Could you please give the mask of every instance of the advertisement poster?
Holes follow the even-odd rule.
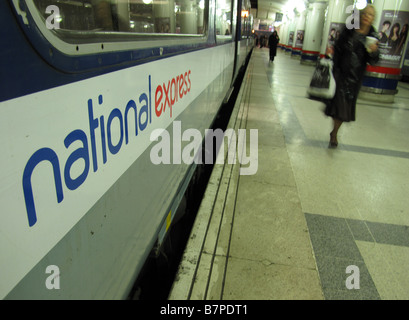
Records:
[[[294,39],[294,31],[290,31],[289,36],[289,38],[288,45],[292,47]]]
[[[330,28],[328,36],[327,51],[329,50],[332,51],[334,45],[339,36],[346,24],[344,23],[336,23],[332,22],[330,25]]]
[[[301,48],[303,47],[304,35],[304,30],[297,30],[296,40],[295,44],[295,48]]]
[[[378,29],[380,40],[379,45],[380,55],[380,59],[377,65],[384,67],[399,68],[404,54],[404,50],[408,35],[409,12],[404,12],[406,11],[399,12],[392,10],[384,10],[381,16],[381,20]]]

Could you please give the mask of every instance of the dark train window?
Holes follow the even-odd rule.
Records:
[[[232,12],[232,1],[230,0],[217,0],[216,3],[216,35],[225,36],[231,36]]]
[[[243,8],[241,12],[241,39],[250,38],[252,35],[253,18],[250,12],[250,6],[246,6],[243,0]]]
[[[159,34],[182,35],[204,35],[205,0],[88,0],[84,1],[68,0],[34,0],[35,7],[42,18],[43,22],[47,29],[53,29],[60,38],[78,36],[91,33],[108,36],[117,33],[124,34]],[[92,42],[92,37],[88,38]]]

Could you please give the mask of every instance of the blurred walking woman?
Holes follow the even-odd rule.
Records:
[[[270,61],[274,61],[275,55],[276,57],[278,42],[279,44],[280,39],[276,30],[269,36],[269,47]]]
[[[372,25],[375,17],[375,10],[372,5],[368,5],[367,7],[360,11],[360,24],[359,29],[349,29],[345,27],[334,46],[334,53],[333,60],[334,64],[333,71],[336,82],[336,93],[333,99],[326,104],[325,114],[333,118],[334,126],[330,136],[330,147],[337,147],[338,143],[337,137],[338,131],[343,122],[355,121],[356,103],[367,64],[375,64],[379,59],[378,43],[376,42],[367,47],[366,44],[366,37],[373,37],[379,39],[376,31]]]

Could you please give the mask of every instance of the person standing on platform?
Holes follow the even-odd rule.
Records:
[[[280,40],[278,35],[276,31],[274,31],[269,37],[268,44],[269,42],[270,60],[270,61],[274,61],[277,51],[277,46]]]
[[[380,38],[372,25],[376,13],[373,5],[367,5],[364,9],[360,11],[360,23],[358,29],[345,27],[340,35],[339,39],[335,42],[333,60],[333,72],[336,83],[336,92],[334,98],[326,103],[325,114],[333,118],[334,127],[330,134],[330,140],[329,147],[334,148],[338,146],[337,134],[343,122],[355,121],[356,111],[356,103],[366,68],[367,64],[376,64],[379,60],[378,42],[367,45],[367,37]]]

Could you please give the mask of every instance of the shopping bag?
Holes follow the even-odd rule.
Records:
[[[307,90],[308,94],[313,97],[325,99],[331,99],[335,96],[336,86],[335,79],[332,72],[333,64],[332,60],[324,58],[322,58],[314,71],[310,84],[309,88]]]

